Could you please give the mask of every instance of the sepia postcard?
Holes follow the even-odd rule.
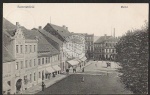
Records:
[[[55,94],[82,94],[80,95],[87,94],[148,94],[148,73],[149,49],[148,45],[149,25],[149,3],[75,3],[3,3],[2,36],[2,86],[2,93],[5,94]]]

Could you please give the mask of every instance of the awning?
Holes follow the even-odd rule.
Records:
[[[57,65],[53,65],[55,66],[51,66],[53,67],[55,71],[60,71],[62,69]]]
[[[47,69],[46,67],[46,72],[44,73],[48,74],[51,73],[55,71],[52,67],[48,67]]]
[[[73,65],[78,65],[80,63],[76,60],[69,60],[71,61],[67,61],[70,65],[75,66]]]
[[[83,61],[84,61],[88,58],[84,57],[80,59],[82,60]]]
[[[6,81],[3,83],[3,91],[11,90],[10,89],[10,87]]]

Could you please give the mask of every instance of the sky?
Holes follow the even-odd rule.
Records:
[[[149,13],[148,7],[149,9],[148,3],[118,3],[114,4],[110,3],[3,3],[3,17],[5,18],[14,24],[18,21],[22,27],[23,26],[27,28],[28,29],[37,28],[40,26],[44,27],[47,23],[51,23],[60,26],[64,25],[69,28],[68,29],[70,32],[94,34],[96,36],[102,36],[105,34],[109,35],[113,34],[114,29],[115,27],[115,36],[120,36],[122,35],[129,30],[136,29],[140,29],[143,24],[144,26],[144,21],[147,20],[148,22],[148,11]],[[34,8],[23,8],[17,6],[31,6]],[[127,7],[125,8],[121,8],[121,6]]]

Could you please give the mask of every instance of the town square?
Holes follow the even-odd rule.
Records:
[[[42,94],[64,94],[62,95],[80,94],[148,94],[148,62],[149,58],[148,37],[149,28],[148,13],[148,4],[126,4],[122,3],[110,4],[100,4],[89,3],[91,4],[84,3],[80,4],[66,3],[62,4],[50,3],[11,3],[13,4],[3,3],[2,36],[2,63],[3,61],[2,70],[2,94],[36,94],[34,95]]]

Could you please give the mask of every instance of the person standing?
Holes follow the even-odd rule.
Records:
[[[43,81],[42,83],[42,91],[44,91],[45,87],[45,83]]]
[[[82,72],[84,72],[84,68],[83,66]]]

